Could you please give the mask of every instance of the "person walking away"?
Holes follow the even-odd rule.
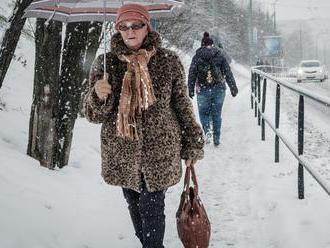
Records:
[[[178,56],[173,52],[161,47],[161,40],[160,35],[152,30],[147,9],[143,6],[138,4],[127,4],[118,9],[115,26],[117,33],[111,38],[111,51],[106,54],[106,78],[103,69],[103,55],[98,56],[93,63],[90,73],[88,93],[85,98],[85,113],[88,120],[94,123],[102,123],[101,137],[102,176],[108,184],[122,187],[136,235],[144,248],[159,248],[164,247],[163,243],[165,228],[164,202],[166,189],[178,183],[182,174],[181,159],[185,160],[186,166],[191,166],[197,160],[203,158],[203,133],[201,128],[196,122],[191,102],[188,96],[184,75],[184,69]]]
[[[264,64],[262,58],[258,58],[256,64],[256,66],[259,66]]]
[[[229,65],[224,57],[217,48],[213,46],[213,41],[210,37],[208,32],[205,32],[201,43],[201,47],[197,50],[193,58],[190,66],[188,79],[189,95],[192,99],[194,97],[196,88],[199,117],[203,128],[207,143],[209,143],[212,135],[210,131],[210,123],[212,120],[213,128],[213,142],[216,147],[220,145],[221,127],[222,119],[221,114],[226,92],[226,82],[229,87],[231,94],[234,98],[238,93],[238,89]]]

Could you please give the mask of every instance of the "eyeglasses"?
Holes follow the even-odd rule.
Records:
[[[129,26],[124,25],[120,25],[119,28],[120,31],[124,31],[125,32],[129,30],[130,29],[135,30],[139,30],[143,28],[146,24],[141,22],[142,23],[134,23]]]

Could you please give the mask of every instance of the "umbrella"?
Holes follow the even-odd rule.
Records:
[[[180,13],[184,4],[183,0],[137,0],[133,1],[121,0],[34,0],[25,11],[24,18],[29,17],[45,18],[47,19],[51,17],[51,19],[64,22],[100,21],[101,22],[113,20],[115,19],[118,8],[124,4],[131,3],[137,3],[146,6],[152,18],[165,17],[169,17],[174,16]]]
[[[137,3],[146,6],[152,18],[165,17],[171,17],[179,14],[183,9],[184,4],[183,0],[137,0],[133,1],[119,0],[34,0],[26,9],[23,18],[31,17],[48,19],[46,23],[50,20],[54,20],[67,23],[70,22],[99,21],[104,23],[103,27],[104,39],[104,73],[106,73],[106,47],[105,22],[115,19],[118,8],[125,4],[132,3]]]

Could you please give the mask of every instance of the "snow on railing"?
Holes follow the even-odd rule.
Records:
[[[288,67],[284,67],[267,65],[259,65],[252,68],[257,69],[264,72],[276,77],[285,78],[293,78],[297,77],[297,70],[293,70]]]
[[[255,110],[254,114],[258,119],[258,125],[261,126],[261,139],[265,141],[265,121],[275,133],[275,163],[279,162],[279,138],[283,142],[298,161],[298,199],[304,199],[304,167],[325,191],[330,196],[330,186],[313,167],[308,161],[304,155],[304,98],[306,97],[327,107],[330,108],[330,98],[318,95],[313,92],[298,86],[291,84],[283,79],[279,78],[274,75],[274,67],[271,72],[270,67],[260,66],[251,68],[251,108]],[[289,90],[299,94],[298,115],[298,150],[288,140],[285,134],[281,133],[279,129],[280,111],[280,96],[281,86]],[[275,115],[275,123],[271,122],[269,117],[265,113],[267,82],[268,81],[276,84]],[[263,82],[262,93],[261,90],[261,80]]]

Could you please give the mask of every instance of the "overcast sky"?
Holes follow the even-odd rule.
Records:
[[[279,20],[305,19],[316,18],[330,18],[330,0],[277,0],[276,8],[276,13],[278,21]],[[268,9],[273,14],[273,4],[276,0],[253,0],[253,2],[257,1],[261,3],[265,11]],[[248,4],[249,0],[242,0]]]

